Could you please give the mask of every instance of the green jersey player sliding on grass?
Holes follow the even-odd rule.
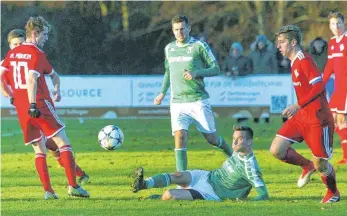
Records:
[[[222,137],[218,137],[216,133],[216,126],[212,110],[208,100],[209,96],[205,89],[204,77],[219,75],[220,69],[217,62],[208,45],[204,42],[195,39],[189,36],[191,28],[187,17],[182,15],[177,15],[172,20],[172,28],[176,41],[169,43],[165,48],[165,73],[161,92],[154,100],[154,104],[160,105],[170,86],[171,86],[171,103],[170,107],[172,132],[175,140],[175,147],[176,167],[177,171],[183,171],[187,169],[187,145],[188,129],[191,123],[195,123],[198,129],[210,144],[223,150],[229,156],[231,156],[231,150]]]
[[[253,200],[255,201],[268,199],[269,197],[257,160],[252,150],[253,132],[251,128],[244,126],[235,126],[234,130],[232,147],[233,151],[232,155],[223,163],[222,167],[212,171],[198,170],[189,170],[181,172],[158,174],[148,178],[144,179],[144,170],[141,166],[134,171],[134,181],[132,185],[132,189],[134,193],[144,189],[165,187],[171,184],[178,184],[182,189],[169,189],[161,196],[162,200],[190,200],[201,199],[218,201],[228,199],[245,199],[249,194],[253,186],[258,194]]]

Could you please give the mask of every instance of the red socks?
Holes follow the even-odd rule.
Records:
[[[322,175],[322,172],[321,174],[321,178],[323,182],[331,193],[335,194],[337,190],[336,183],[336,178],[334,169],[329,163],[328,171]]]
[[[65,169],[65,173],[68,180],[70,186],[75,187],[77,186],[76,179],[76,166],[74,158],[72,152],[71,146],[67,145],[60,147],[59,149],[60,153],[60,157],[59,160],[61,160],[61,163]]]
[[[35,155],[35,161],[36,169],[38,173],[40,179],[44,189],[46,191],[54,193],[54,191],[51,186],[50,179],[49,175],[48,170],[46,159],[46,154],[40,153],[39,153]]]

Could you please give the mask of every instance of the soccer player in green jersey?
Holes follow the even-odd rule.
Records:
[[[198,170],[189,170],[181,172],[158,174],[144,180],[144,170],[141,166],[134,171],[134,181],[132,188],[134,193],[144,189],[165,187],[171,184],[178,184],[182,189],[169,189],[161,196],[162,200],[190,200],[201,199],[218,201],[228,199],[245,199],[249,194],[253,186],[258,194],[253,200],[265,200],[269,198],[266,186],[263,180],[261,172],[257,161],[252,149],[253,137],[253,133],[252,129],[246,126],[235,126],[234,128],[232,148],[233,150],[232,156],[223,163],[222,167],[212,171]]]
[[[171,90],[171,102],[170,107],[172,132],[174,136],[175,143],[176,171],[183,171],[187,169],[187,145],[188,129],[191,123],[195,123],[197,128],[204,136],[208,143],[223,150],[230,157],[232,151],[229,145],[227,145],[223,138],[217,136],[215,122],[212,110],[208,100],[209,96],[205,88],[204,77],[220,75],[220,68],[210,48],[206,43],[189,36],[191,28],[187,17],[182,15],[177,15],[172,20],[172,30],[175,36],[176,41],[169,43],[165,48],[165,73],[161,91],[159,95],[154,100],[154,104],[160,105],[170,86]]]

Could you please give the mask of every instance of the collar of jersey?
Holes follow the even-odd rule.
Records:
[[[240,160],[245,161],[253,159],[254,155],[253,151],[252,153],[250,153],[246,155],[242,156],[238,153],[238,155],[237,155]]]
[[[177,43],[177,40],[176,42],[176,46],[179,47],[185,47],[189,45],[193,40],[193,39],[191,36],[188,41],[187,43],[186,41],[186,43],[182,45]]]
[[[339,43],[344,36],[346,36],[347,38],[347,31],[345,31],[340,37],[334,36],[337,43]]]
[[[43,52],[41,49],[34,44],[29,42],[23,42],[22,45],[31,45],[35,47],[42,52]]]
[[[294,62],[300,53],[303,54],[302,50],[299,50],[294,58],[291,62],[291,66],[293,66]]]

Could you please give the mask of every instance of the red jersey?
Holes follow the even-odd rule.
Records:
[[[292,62],[291,69],[292,79],[296,94],[298,103],[301,107],[295,116],[296,118],[300,118],[300,120],[308,123],[312,123],[325,124],[329,121],[333,120],[325,95],[325,90],[323,84],[321,75],[319,70],[316,64],[313,59],[309,54],[299,51],[296,56]]]
[[[342,94],[346,95],[347,91],[347,36],[347,32],[344,33],[344,34],[339,37],[334,36],[329,40],[328,47],[328,60],[324,70],[324,82],[325,84],[330,77],[333,72],[335,75],[335,80],[334,93],[332,94]]]
[[[1,66],[7,70],[6,76],[10,85],[14,95],[15,101],[21,101],[17,105],[22,104],[29,105],[27,90],[27,81],[29,73],[30,72],[38,73],[39,75],[37,82],[36,103],[41,104],[46,100],[51,101],[50,94],[46,82],[44,74],[49,74],[53,72],[53,68],[48,61],[44,52],[37,47],[31,43],[21,43],[23,44],[9,51]]]

